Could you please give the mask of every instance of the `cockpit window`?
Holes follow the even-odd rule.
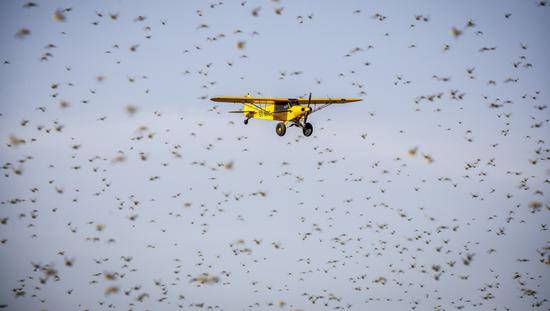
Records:
[[[277,112],[284,111],[288,109],[289,105],[288,103],[284,104],[281,104],[275,105],[275,110],[274,108],[275,112]]]

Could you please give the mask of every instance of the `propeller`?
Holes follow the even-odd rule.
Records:
[[[307,104],[308,109],[307,113],[305,115],[304,120],[304,124],[307,123],[307,119],[311,111],[310,104],[311,106],[311,100],[312,94],[311,92],[309,93],[308,106]]]

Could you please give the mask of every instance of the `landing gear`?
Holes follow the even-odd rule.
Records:
[[[295,126],[298,127],[302,128],[303,135],[307,137],[311,136],[313,132],[313,127],[311,123],[307,123],[307,122],[303,124],[297,121],[294,121],[290,123],[289,127]],[[284,122],[279,122],[276,126],[276,131],[277,135],[282,136],[284,136],[286,132],[287,127]]]
[[[246,124],[247,126],[249,119],[245,119],[244,122],[245,126]]]
[[[286,125],[282,122],[281,122],[276,125],[276,133],[280,136],[284,136],[286,132]]]
[[[303,129],[303,135],[307,137],[309,137],[313,132],[313,127],[311,123],[305,123],[303,126],[302,131]]]

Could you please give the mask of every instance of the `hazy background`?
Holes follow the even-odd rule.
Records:
[[[550,7],[529,1],[232,1],[216,2],[186,1],[36,1],[37,7],[25,8],[23,0],[0,3],[0,134],[5,143],[0,147],[3,175],[0,181],[0,305],[10,310],[152,309],[163,310],[208,308],[230,310],[411,309],[549,309],[549,217],[548,110]],[[241,106],[209,102],[208,97],[246,94],[285,97],[307,96],[361,97],[364,101],[328,108],[310,117],[315,133],[306,139],[297,128],[289,128],[283,138],[275,134],[275,123],[254,119],[245,127],[242,115],[224,113]],[[203,272],[220,281],[200,285],[196,279]],[[31,33],[21,38],[15,34],[24,27]],[[443,93],[432,101],[419,97]],[[56,275],[41,283],[48,270]],[[53,18],[58,9],[65,19]],[[462,32],[453,37],[452,27]],[[116,272],[114,281],[105,276]]]

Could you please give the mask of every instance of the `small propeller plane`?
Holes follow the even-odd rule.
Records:
[[[291,124],[288,127],[295,126],[302,128],[304,136],[309,137],[313,132],[313,126],[307,122],[309,115],[334,104],[342,104],[360,101],[363,99],[357,98],[312,98],[310,93],[308,98],[283,98],[261,97],[253,97],[249,94],[243,97],[235,96],[215,97],[210,99],[215,102],[242,103],[244,109],[235,111],[228,111],[231,113],[243,113],[245,117],[244,124],[247,125],[250,119],[262,119],[267,120],[280,121],[276,126],[276,133],[280,136],[284,136],[286,132],[287,124]]]

